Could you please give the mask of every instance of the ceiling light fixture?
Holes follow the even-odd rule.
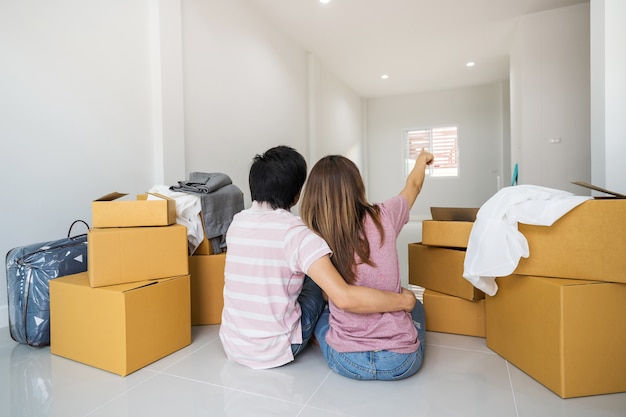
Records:
[[[467,67],[471,67],[475,66],[475,62],[471,61],[467,62],[466,65]]]
[[[320,0],[320,3],[325,4],[329,3],[331,1],[329,0]]]
[[[381,79],[388,79],[389,77],[389,75],[387,74],[382,74],[381,77]]]

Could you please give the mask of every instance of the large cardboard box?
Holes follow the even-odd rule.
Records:
[[[528,239],[529,257],[521,259],[514,273],[516,274],[618,282],[626,283],[626,199],[593,199],[585,202],[573,209],[555,222],[552,226],[536,226],[519,224],[519,231]]]
[[[496,279],[499,289],[495,296],[486,298],[486,337],[487,346],[558,395],[563,398],[585,396],[626,391],[626,284],[608,283],[604,282],[514,275]]]
[[[188,275],[188,248],[186,226],[175,224],[170,226],[126,228],[92,228],[88,233],[88,267],[89,281],[92,287],[97,287],[153,279],[184,275]]]
[[[467,280],[463,278],[465,250],[428,246],[418,243],[410,243],[408,248],[409,258],[409,283],[415,285],[446,294],[472,301],[484,298],[485,294],[476,288]]]
[[[195,255],[189,257],[189,269],[191,277],[191,319],[192,325],[220,324],[223,306],[224,273],[226,253],[211,255]]]
[[[191,343],[190,304],[190,276],[177,277],[97,288],[90,287],[87,272],[58,278],[50,281],[51,340],[50,349],[51,353],[114,373],[125,376]]]
[[[128,194],[113,192],[97,199],[92,202],[92,226],[96,228],[117,227],[165,226],[171,225],[176,222],[176,205],[175,200],[168,197],[157,194],[142,194],[138,195],[136,200],[123,200],[122,198]]]
[[[465,335],[480,337],[485,337],[485,299],[475,301],[471,301],[426,289],[423,296],[426,319],[426,330],[431,331]]]

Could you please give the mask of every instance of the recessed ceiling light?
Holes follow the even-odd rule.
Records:
[[[381,77],[381,79],[388,79],[389,77],[389,75],[387,74],[382,74]]]
[[[475,66],[475,62],[471,61],[467,62],[466,65],[467,67],[471,67]]]
[[[320,3],[325,4],[329,3],[331,1],[329,0],[320,0]]]

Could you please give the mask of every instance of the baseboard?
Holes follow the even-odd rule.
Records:
[[[8,319],[8,306],[1,306],[0,309],[0,328],[7,327],[9,326]]]

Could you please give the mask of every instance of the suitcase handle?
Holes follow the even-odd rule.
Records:
[[[82,220],[75,220],[70,226],[69,228],[67,237],[69,238],[73,238],[71,235],[72,229],[76,223],[81,223],[85,225],[87,229],[88,230],[89,230],[89,226],[88,223]],[[73,237],[75,237],[82,236],[86,234],[81,234],[83,235],[77,235]]]
[[[57,249],[72,246],[76,243],[64,243],[66,244],[55,246],[46,246],[40,249],[30,253],[26,254],[20,258],[16,260],[16,264],[24,266],[33,266],[29,262],[39,254],[53,249]],[[87,233],[83,233],[82,235],[70,236],[72,233],[72,229],[76,223],[80,223],[84,224],[89,231],[89,225],[86,221],[82,220],[74,220],[70,226],[70,228],[67,233],[67,239],[73,240],[83,236],[87,236]]]
[[[35,256],[39,254],[50,250],[74,245],[74,243],[67,243],[65,244],[51,247],[47,246],[33,252],[26,254],[15,261],[18,264],[24,266],[28,265],[31,266],[29,263]],[[79,235],[71,236],[71,232],[73,227],[76,223],[80,223],[84,224],[89,231],[89,224],[82,220],[75,220],[70,226],[68,233],[68,239],[74,240],[80,237],[86,236],[88,234],[86,233]]]

